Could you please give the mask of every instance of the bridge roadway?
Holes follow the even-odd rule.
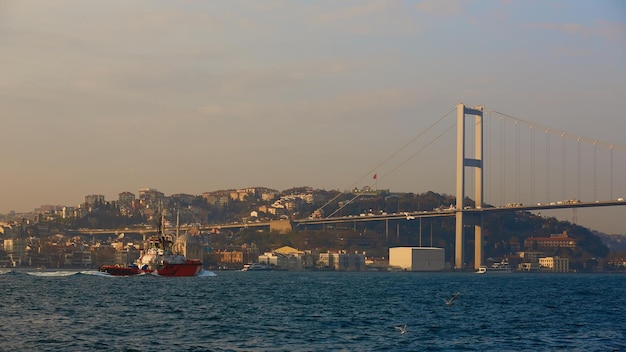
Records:
[[[292,221],[297,226],[306,225],[318,225],[359,222],[390,220],[412,220],[422,218],[433,218],[454,217],[458,209],[450,208],[436,211],[418,211],[384,214],[372,214],[343,216],[339,217],[315,219],[301,219]],[[508,206],[498,207],[474,208],[467,208],[459,211],[469,214],[486,214],[502,212],[521,211],[556,210],[561,209],[618,206],[626,205],[626,201],[618,200],[615,201],[575,202],[543,203],[539,203],[535,205],[526,205],[512,204]],[[123,233],[138,233],[144,235],[156,234],[156,230],[144,227],[139,227],[135,228],[113,229],[89,229],[67,230],[68,235],[117,235]],[[269,228],[271,222],[250,222],[246,223],[216,224],[203,225],[198,229],[203,232],[220,229]],[[182,226],[178,229],[183,233],[191,228],[190,226]],[[172,232],[177,231],[175,227],[166,228],[166,232]]]
[[[446,217],[455,216],[457,209],[453,208],[429,211],[417,211],[377,215],[369,214],[358,216],[348,216],[331,218],[294,220],[296,224],[326,224],[357,221],[396,220],[406,219],[411,220],[419,218]],[[536,205],[513,205],[498,207],[472,208],[467,208],[460,210],[465,213],[474,214],[485,214],[501,212],[522,211],[553,210],[560,209],[579,208],[602,207],[626,205],[626,201],[607,201],[585,202],[570,202],[568,203],[564,202],[554,203],[539,203]]]

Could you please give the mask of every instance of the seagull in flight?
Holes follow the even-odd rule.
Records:
[[[456,292],[451,298],[447,300],[445,298],[441,298],[444,300],[445,304],[445,305],[449,307],[453,305],[454,300],[460,295],[460,291]]]
[[[404,326],[395,326],[395,328],[399,330],[402,335],[404,335],[407,331],[407,324],[404,324]]]

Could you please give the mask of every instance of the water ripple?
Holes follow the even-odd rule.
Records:
[[[0,276],[0,309],[4,315],[0,344],[2,350],[70,351],[110,350],[119,351],[323,351],[518,351],[522,350],[617,351],[625,349],[626,275],[498,275],[494,276],[446,273],[403,273],[261,272],[257,273],[219,272],[217,276],[192,278],[165,278],[149,276],[117,278],[105,277],[92,272],[62,272],[44,274],[5,272]],[[442,300],[457,291],[462,292],[452,307],[446,307]],[[402,334],[394,327],[405,323],[409,332]]]

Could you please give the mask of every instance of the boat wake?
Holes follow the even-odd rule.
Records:
[[[204,269],[200,271],[196,276],[201,277],[213,277],[217,276],[214,272],[205,270]]]
[[[88,270],[84,271],[72,270],[61,270],[39,271],[16,270],[6,269],[0,269],[0,275],[26,275],[40,277],[67,277],[77,275],[86,275],[102,277],[131,277],[129,276],[118,276],[96,270]],[[213,277],[217,276],[214,272],[206,270],[201,270],[195,277]],[[142,273],[133,276],[161,276],[154,272],[152,273]]]
[[[80,270],[62,270],[32,271],[19,269],[17,270],[0,270],[0,275],[6,275],[4,274],[15,275],[25,275],[39,277],[66,277],[73,276],[82,275],[103,276],[110,277],[111,275],[94,270],[78,271]]]
[[[75,275],[80,273],[80,271],[26,271],[25,273],[28,275],[34,276],[49,277],[63,277]]]
[[[102,276],[110,276],[112,275],[95,270],[91,270],[89,271],[82,271],[78,273],[84,275]]]
[[[201,269],[196,275],[190,276],[193,277],[213,277],[217,276],[214,272]],[[156,272],[145,273],[145,275],[157,276],[161,276],[163,275],[159,275],[158,272],[154,271]]]

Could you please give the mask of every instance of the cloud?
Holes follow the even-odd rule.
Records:
[[[559,32],[574,36],[586,38],[591,37],[602,37],[607,38],[613,41],[622,41],[624,34],[626,31],[625,27],[621,24],[616,22],[600,21],[595,21],[597,22],[589,26],[578,23],[531,23],[526,26],[530,28],[540,29]]]
[[[434,15],[447,17],[450,16],[455,16],[462,15],[464,12],[460,1],[456,0],[428,0],[426,1],[422,1],[416,4],[415,7],[418,11]]]
[[[219,116],[224,113],[223,112],[224,109],[221,106],[217,105],[204,105],[206,106],[201,106],[196,110],[203,115],[212,116]]]
[[[412,34],[418,32],[420,28],[413,17],[414,13],[404,3],[399,2],[376,0],[368,1],[356,1],[357,5],[340,7],[334,2],[330,2],[333,6],[311,8],[307,13],[309,17],[308,23],[314,26],[321,26],[325,28],[332,26],[332,29],[346,33],[362,35],[383,34]]]
[[[359,5],[349,7],[345,7],[332,12],[328,12],[318,16],[318,20],[322,22],[335,22],[352,20],[371,16],[387,9],[392,3],[385,1],[365,1],[359,2]]]

